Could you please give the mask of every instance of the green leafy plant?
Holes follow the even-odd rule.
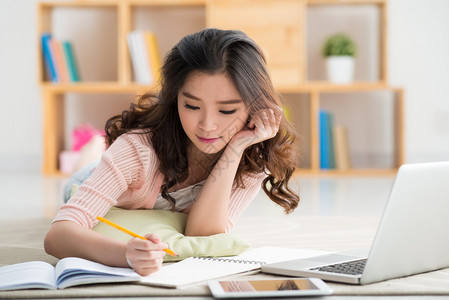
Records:
[[[356,56],[357,48],[353,40],[348,36],[344,34],[334,34],[336,35],[329,36],[326,41],[322,50],[322,54],[326,57],[333,56]]]

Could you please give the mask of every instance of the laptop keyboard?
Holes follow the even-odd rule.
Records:
[[[367,259],[360,259],[362,260],[358,260],[335,264],[317,267],[309,270],[312,270],[327,272],[338,273],[352,275],[361,275],[366,264]]]

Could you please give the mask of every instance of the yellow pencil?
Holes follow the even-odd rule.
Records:
[[[111,221],[106,219],[99,216],[97,216],[97,220],[98,220],[117,229],[134,237],[139,238],[144,240],[148,240],[146,238],[131,231]],[[162,250],[173,256],[178,257],[178,255],[173,251],[167,248]]]

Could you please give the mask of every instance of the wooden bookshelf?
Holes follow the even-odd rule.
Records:
[[[58,154],[65,149],[64,140],[65,121],[64,117],[65,99],[68,94],[99,94],[136,95],[158,87],[135,84],[133,79],[131,62],[126,40],[126,34],[139,28],[138,14],[159,10],[192,13],[192,17],[199,25],[194,25],[191,30],[198,30],[206,26],[224,28],[241,29],[256,40],[266,54],[273,81],[278,91],[294,101],[296,95],[307,98],[307,125],[302,127],[302,133],[310,138],[304,140],[302,147],[308,154],[307,162],[299,166],[297,174],[302,175],[332,176],[365,175],[380,176],[393,174],[404,161],[404,91],[400,88],[388,86],[387,76],[386,0],[289,0],[285,1],[267,0],[262,1],[256,0],[79,0],[62,2],[48,1],[38,3],[37,8],[38,21],[37,28],[39,64],[38,80],[42,91],[44,129],[43,172],[48,175],[59,174]],[[394,115],[393,124],[387,133],[393,136],[393,148],[390,154],[392,163],[390,167],[371,166],[342,171],[336,170],[321,170],[319,164],[319,146],[318,111],[322,106],[323,98],[337,94],[371,93],[386,92],[392,94],[391,108]],[[378,76],[373,80],[356,79],[351,85],[337,85],[329,83],[325,79],[315,80],[308,79],[311,68],[307,61],[308,42],[306,32],[309,9],[320,7],[338,8],[342,6],[364,6],[375,7],[378,18]],[[107,63],[114,66],[112,73],[104,77],[98,76],[81,82],[61,84],[45,81],[40,42],[40,35],[45,32],[53,32],[59,28],[53,17],[60,9],[93,13],[106,13],[112,20],[107,33],[115,38],[106,41],[115,54],[114,60]],[[167,45],[165,51],[179,40],[172,31],[165,33],[165,26],[155,27],[155,34],[165,39],[173,39],[163,42]],[[187,29],[183,25],[179,25],[178,35],[184,35]],[[101,41],[103,34],[99,34],[95,39]],[[86,44],[79,47],[90,47]]]

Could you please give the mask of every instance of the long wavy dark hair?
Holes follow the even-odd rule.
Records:
[[[250,116],[261,109],[281,106],[281,98],[274,88],[267,70],[264,55],[256,43],[241,31],[212,29],[208,28],[196,33],[186,36],[167,54],[162,68],[159,94],[148,93],[141,96],[136,103],[132,103],[129,110],[123,111],[121,115],[114,116],[108,120],[105,127],[107,141],[109,145],[120,135],[131,131],[146,134],[149,143],[153,146],[160,161],[159,168],[164,175],[164,183],[161,189],[161,195],[171,202],[173,209],[175,201],[167,191],[177,183],[185,182],[189,175],[187,155],[187,146],[190,142],[182,127],[178,113],[177,102],[178,93],[191,71],[199,71],[209,74],[225,73],[231,78],[249,111]],[[288,186],[295,169],[297,156],[294,145],[296,136],[291,126],[283,116],[279,131],[275,137],[251,146],[245,150],[236,175],[234,188],[245,188],[241,175],[265,172],[267,176],[263,181],[262,188],[272,201],[283,207],[286,213],[293,211],[298,205],[299,195]],[[214,167],[211,163],[209,172]]]

